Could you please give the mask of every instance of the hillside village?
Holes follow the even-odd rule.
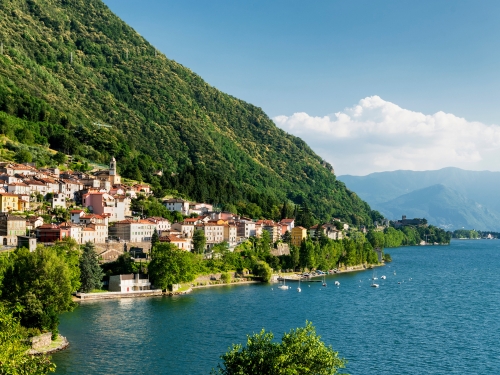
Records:
[[[207,253],[214,245],[225,242],[231,250],[251,237],[259,237],[266,230],[273,244],[289,233],[289,242],[298,247],[308,234],[312,236],[318,229],[317,224],[308,229],[295,225],[295,219],[284,219],[279,222],[271,220],[255,220],[228,212],[214,211],[212,204],[192,202],[178,198],[165,199],[162,204],[170,211],[180,213],[184,219],[174,223],[163,217],[143,217],[141,213],[131,211],[131,202],[134,197],[152,195],[151,186],[144,184],[125,185],[117,171],[117,161],[112,157],[108,169],[87,173],[72,171],[61,172],[58,168],[38,169],[31,164],[0,163],[0,244],[7,248],[26,246],[33,250],[38,243],[49,245],[66,237],[73,238],[79,245],[89,242],[96,244],[101,261],[114,261],[125,251],[135,248],[148,252],[154,231],[158,233],[160,241],[175,244],[180,250],[193,251],[193,237],[196,230],[204,232]],[[68,220],[60,222],[48,222],[40,215],[28,213],[43,211],[43,201],[48,201],[52,209],[69,209]],[[349,224],[324,224],[321,229],[329,239],[342,239]],[[289,253],[288,244],[281,244],[278,251],[280,255]]]

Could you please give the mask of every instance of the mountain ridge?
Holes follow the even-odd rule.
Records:
[[[225,204],[227,208],[252,216],[278,217],[282,202],[309,205],[319,221],[338,217],[355,224],[369,224],[379,215],[335,178],[332,167],[313,152],[305,142],[279,129],[261,109],[216,89],[190,70],[160,53],[134,30],[116,16],[99,0],[3,0],[0,4],[0,38],[5,45],[0,60],[0,117],[3,122],[2,133],[27,145],[40,144],[99,163],[107,163],[112,156],[116,156],[121,174],[135,180],[145,180],[158,192],[169,190],[178,191],[195,199]],[[154,173],[159,170],[164,172],[161,178]]]
[[[499,230],[500,226],[491,218],[500,218],[500,200],[497,195],[496,186],[500,185],[500,172],[486,171],[469,171],[454,167],[449,167],[438,170],[426,171],[399,171],[374,173],[366,176],[352,176],[348,175],[338,176],[348,187],[358,192],[360,197],[368,202],[373,208],[393,214],[394,200],[405,195],[437,184],[441,184],[453,190],[456,201],[451,205],[451,195],[446,198],[450,204],[450,208],[454,213],[445,220],[449,223],[456,221],[456,219],[463,216],[453,209],[461,202],[469,208],[471,214],[466,224],[454,229],[461,229],[464,225],[469,225],[474,228],[484,230]],[[427,217],[433,217],[429,210],[419,213]],[[422,196],[421,204],[427,202],[426,197]],[[416,207],[406,206],[406,209],[416,209]],[[405,213],[399,213],[396,218]],[[468,199],[467,203],[461,199]],[[457,215],[454,220],[453,215]]]

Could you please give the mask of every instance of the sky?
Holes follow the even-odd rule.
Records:
[[[365,175],[374,172],[402,169],[425,170],[452,166],[474,170],[500,170],[500,81],[500,1],[430,0],[317,0],[313,1],[279,0],[236,1],[232,0],[103,0],[111,9],[165,55],[189,68],[218,89],[260,107],[284,130],[302,138],[321,156],[334,166],[336,174]]]

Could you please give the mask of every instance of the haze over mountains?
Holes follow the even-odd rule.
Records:
[[[398,219],[405,214],[408,218],[419,217],[425,217],[430,223],[449,230],[465,228],[489,231],[500,231],[500,197],[497,190],[500,185],[500,172],[480,171],[469,171],[450,167],[438,170],[428,171],[399,171],[375,173],[365,176],[358,176],[344,175],[338,177],[350,190],[354,191],[373,208],[378,210],[389,219]]]

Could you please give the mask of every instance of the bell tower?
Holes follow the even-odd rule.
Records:
[[[115,157],[113,157],[110,162],[109,171],[109,178],[111,185],[121,184],[121,179],[119,175],[117,173],[117,163]]]
[[[115,176],[116,174],[116,161],[115,157],[112,157],[111,162],[110,160],[109,175],[111,176]]]

